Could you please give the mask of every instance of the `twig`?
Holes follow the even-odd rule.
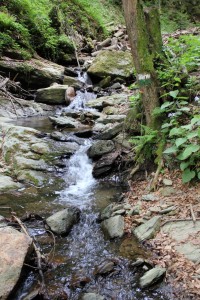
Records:
[[[48,263],[50,263],[50,261],[54,258],[55,252],[55,246],[56,244],[55,237],[53,233],[54,232],[52,232],[48,230],[46,230],[47,233],[48,231],[49,235],[50,233],[53,239],[53,247],[49,253],[48,256],[49,258]],[[50,257],[52,253],[52,257],[50,259]]]
[[[168,220],[162,224],[162,227],[168,223],[173,222],[189,221],[193,221],[193,219],[189,218],[191,219],[176,219]],[[196,221],[200,221],[200,218],[196,218]]]
[[[191,214],[194,224],[196,223],[196,219],[193,208],[192,204],[190,204],[190,208]]]
[[[2,89],[6,84],[9,80],[9,78],[5,78],[3,81],[3,82],[0,83],[0,89]]]

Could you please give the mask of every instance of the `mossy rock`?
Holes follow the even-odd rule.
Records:
[[[111,51],[105,50],[100,53],[94,60],[92,64],[88,70],[88,73],[92,78],[97,79],[101,79],[106,77],[111,76],[112,79],[116,77],[118,77],[122,78],[126,80],[132,77],[134,73],[133,60],[131,54],[132,53],[120,51]]]

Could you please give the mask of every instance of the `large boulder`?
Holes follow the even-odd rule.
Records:
[[[133,76],[134,69],[133,65],[133,61],[131,53],[127,52],[119,51],[106,51],[108,50],[98,53],[100,54],[96,57],[91,65],[88,70],[88,74],[93,78],[98,78],[100,79],[109,76],[112,78],[118,77],[122,78],[127,79]]]
[[[113,94],[113,95],[100,97],[95,99],[90,100],[85,104],[86,106],[87,107],[96,109],[101,110],[103,110],[104,107],[117,105],[122,104],[129,104],[128,94]]]
[[[110,238],[114,238],[121,237],[124,235],[124,217],[120,215],[116,215],[116,216],[111,217],[108,219],[104,220],[101,224],[101,226],[103,230]]]
[[[68,105],[70,102],[66,97],[66,91],[68,88],[68,86],[66,85],[52,85],[54,86],[50,86],[50,87],[37,90],[36,94],[35,101],[38,102],[49,104],[55,104],[59,105],[60,104],[64,104]]]
[[[88,149],[88,156],[93,159],[103,155],[109,153],[114,150],[115,146],[113,142],[110,140],[104,141],[106,140],[100,140],[96,142]]]
[[[17,79],[23,84],[27,86],[32,89],[41,88],[50,86],[53,82],[62,82],[64,73],[64,67],[55,63],[42,59],[33,59],[25,61],[20,60],[4,59],[2,58],[0,61],[0,68],[2,72],[12,79],[17,75]]]
[[[0,251],[1,255],[0,256],[0,300],[6,300],[17,284],[20,278],[21,272],[25,261],[32,248],[32,239],[26,235],[10,227],[6,227],[4,228],[0,228]]]
[[[64,235],[68,233],[70,233],[69,232],[75,223],[76,224],[79,220],[80,215],[80,211],[78,208],[74,207],[69,207],[65,209],[54,214],[45,220],[47,224],[53,232],[59,235]]]

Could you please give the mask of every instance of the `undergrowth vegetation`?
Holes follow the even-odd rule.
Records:
[[[141,135],[135,136],[131,139],[135,150],[137,163],[141,164],[146,160],[153,160],[159,165],[162,159],[163,164],[169,168],[176,165],[181,168],[183,182],[186,183],[190,181],[194,178],[200,179],[200,86],[199,82],[200,58],[200,36],[187,35],[189,36],[181,36],[177,39],[170,38],[168,43],[164,48],[166,59],[158,69],[158,76],[162,89],[163,93],[160,97],[162,102],[161,106],[155,109],[154,113],[161,121],[161,126],[159,130],[153,130],[146,126],[141,125]],[[133,104],[137,102],[140,94],[132,98]]]
[[[40,55],[46,58],[56,61],[68,60],[73,53],[76,40],[77,33],[84,35],[86,39],[91,38],[93,39],[107,34],[108,33],[106,24],[114,19],[114,23],[118,23],[122,21],[122,12],[114,1],[110,0],[102,1],[74,0],[62,0],[58,1],[54,0],[2,0],[0,4],[0,54],[2,54],[8,49],[13,49],[20,52],[23,58],[29,58],[35,51]]]

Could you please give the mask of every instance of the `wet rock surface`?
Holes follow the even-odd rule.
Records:
[[[0,253],[1,251],[0,260],[0,299],[4,300],[8,299],[8,297],[15,287],[20,277],[23,266],[29,252],[30,252],[32,243],[32,239],[26,235],[10,227],[6,227],[4,228],[0,228]]]
[[[146,272],[140,279],[140,285],[143,289],[144,288],[148,287],[155,283],[163,277],[166,272],[166,270],[167,269],[156,266],[158,267],[156,267]]]
[[[53,232],[59,235],[64,235],[68,233],[70,233],[69,232],[73,226],[75,224],[79,221],[80,215],[80,211],[78,208],[74,207],[70,207],[58,212],[51,216],[46,219],[46,222],[47,224]]]

